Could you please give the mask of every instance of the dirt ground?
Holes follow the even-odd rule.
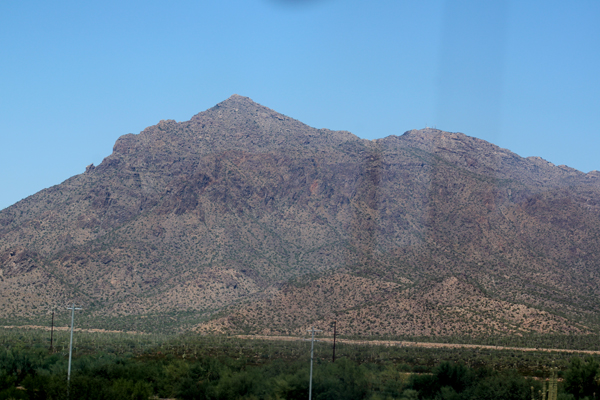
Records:
[[[404,341],[361,340],[340,339],[336,339],[336,343],[341,343],[353,345],[395,346],[417,347],[430,348],[466,348],[481,349],[504,350],[511,350],[529,352],[539,351],[548,352],[575,353],[598,355],[600,351],[590,350],[561,349],[553,348],[531,348],[502,346],[467,344],[458,344]],[[308,337],[288,336],[245,335],[236,335],[236,337],[243,339],[269,340],[276,341],[291,341],[306,340]],[[105,333],[115,333],[144,334],[140,332],[130,331],[126,332],[100,329],[87,329],[75,328],[75,331]],[[22,326],[3,326],[0,328],[11,329],[40,329],[49,331],[50,327],[45,326],[27,325]],[[65,331],[69,330],[69,326],[55,326],[54,329],[58,331]],[[333,338],[327,337],[319,337],[318,340],[324,342],[333,342]]]
[[[115,330],[93,329],[89,329],[75,328],[74,331],[82,332],[105,333],[116,333],[139,334],[143,334],[142,332],[130,331],[126,331],[126,332]],[[47,326],[24,325],[22,326],[1,326],[0,328],[9,329],[39,329],[49,331],[52,329]],[[68,326],[54,326],[54,331],[67,331],[71,328]]]
[[[533,351],[554,352],[569,353],[600,354],[600,351],[586,350],[561,349],[545,348],[530,348],[486,345],[466,344],[456,344],[440,343],[422,342],[400,341],[363,340],[362,340],[336,339],[336,343],[341,343],[355,345],[399,346],[433,348],[469,348],[482,349],[505,350],[511,350],[533,352]],[[272,336],[252,335],[237,335],[238,338],[283,341],[307,340],[307,337]],[[318,341],[333,342],[333,338],[325,338],[319,337]]]

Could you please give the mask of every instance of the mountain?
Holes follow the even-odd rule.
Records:
[[[85,308],[83,325],[98,327],[147,330],[172,329],[265,333],[299,333],[312,324],[325,327],[334,319],[345,334],[430,335],[520,334],[526,332],[587,334],[600,329],[600,172],[584,173],[534,157],[524,158],[475,137],[433,129],[415,130],[369,142],[346,132],[312,128],[237,94],[185,122],[166,120],[139,133],[121,136],[100,166],[88,166],[85,172],[33,195],[0,212],[0,317],[5,324],[42,321],[49,309],[74,301]]]

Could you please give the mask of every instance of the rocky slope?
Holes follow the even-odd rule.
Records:
[[[415,130],[373,141],[362,140],[347,132],[316,129],[236,95],[185,122],[162,121],[137,135],[128,134],[118,139],[111,154],[99,166],[88,166],[86,172],[36,194],[0,212],[0,317],[7,323],[43,318],[47,310],[73,300],[86,308],[85,324],[144,329],[171,326],[209,331],[299,332],[310,324],[325,325],[336,318],[346,333],[407,334],[432,335],[540,332],[594,333],[599,327],[600,268],[600,173],[586,174],[536,158],[524,158],[474,137],[431,129]]]

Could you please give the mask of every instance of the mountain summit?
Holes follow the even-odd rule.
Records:
[[[335,319],[345,334],[428,335],[555,333],[589,333],[598,329],[600,282],[600,180],[597,174],[586,174],[536,158],[523,158],[497,146],[463,134],[426,129],[369,141],[344,131],[318,130],[236,94],[185,122],[165,120],[138,133],[121,136],[101,164],[0,211],[0,318],[7,324],[40,322],[51,308],[74,301],[84,306],[82,325],[107,328],[149,330],[174,329],[266,333],[299,333],[312,324],[324,326]]]

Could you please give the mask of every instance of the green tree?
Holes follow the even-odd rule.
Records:
[[[531,399],[531,382],[521,376],[515,371],[509,371],[502,373],[494,373],[480,380],[469,390],[465,392],[464,399],[473,400],[527,400]]]
[[[599,371],[600,367],[594,358],[588,356],[585,360],[575,357],[571,362],[570,366],[564,374],[564,387],[566,392],[575,396],[575,398],[580,399],[587,397],[593,398],[594,393],[600,393],[600,380]]]

